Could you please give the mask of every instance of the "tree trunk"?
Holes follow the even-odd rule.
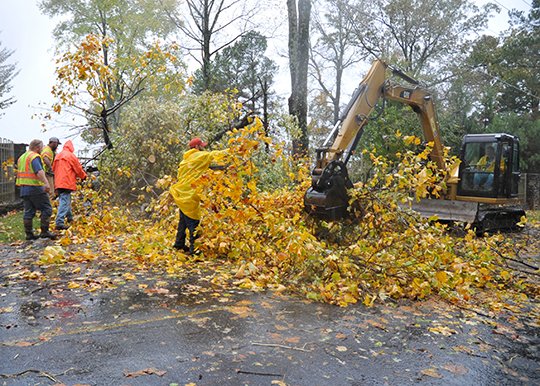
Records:
[[[107,149],[113,149],[113,145],[110,139],[109,133],[110,133],[108,121],[108,110],[104,107],[103,106],[100,116],[100,122],[104,140]]]
[[[264,80],[260,79],[259,78],[262,93],[262,97],[263,107],[262,105],[263,113],[263,125],[265,133],[266,136],[269,137],[269,122],[268,103],[269,87],[268,82],[265,78]],[[266,150],[268,153],[270,149],[268,143],[265,143]]]
[[[211,51],[210,53],[211,37],[212,33],[210,29],[210,10],[208,2],[204,1],[204,6],[202,10],[201,10],[204,15],[202,22],[202,38],[203,42],[202,51],[202,69],[204,89],[207,90],[210,88],[210,63]]]
[[[293,139],[293,154],[301,156],[307,154],[309,143],[307,128],[307,83],[309,52],[309,29],[311,5],[311,0],[298,0],[298,13],[295,0],[287,0],[287,5],[289,17],[289,52],[292,90],[289,100],[289,113],[297,118],[298,123],[300,130],[300,137]]]
[[[336,74],[336,87],[335,98],[333,98],[334,122],[333,120],[334,125],[338,120],[340,116],[340,106],[341,88],[343,72],[343,67],[342,62],[338,64]]]

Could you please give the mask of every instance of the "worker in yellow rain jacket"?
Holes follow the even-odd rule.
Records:
[[[180,211],[180,215],[174,248],[193,254],[195,250],[194,243],[201,216],[200,209],[200,198],[197,193],[195,187],[197,180],[209,169],[212,162],[219,162],[225,155],[228,150],[218,151],[205,151],[202,150],[208,145],[199,138],[194,138],[189,143],[189,149],[183,156],[181,163],[179,164],[177,178],[179,181],[170,188],[170,192]],[[190,238],[190,245],[186,247],[186,229],[189,230]]]
[[[475,175],[474,180],[474,184],[477,189],[491,190],[493,183],[495,164],[495,149],[490,145],[485,148],[485,155],[480,158],[477,163],[478,172]]]

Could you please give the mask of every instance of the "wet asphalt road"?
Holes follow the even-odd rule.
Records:
[[[370,308],[359,305],[344,308],[312,302],[271,292],[257,293],[230,288],[215,288],[204,274],[173,278],[154,273],[134,273],[135,280],[120,280],[129,268],[118,266],[82,267],[93,274],[86,275],[86,283],[102,283],[91,292],[86,288],[69,288],[75,273],[81,276],[81,270],[73,265],[59,269],[34,266],[38,245],[31,248],[0,245],[0,384],[11,385],[187,385],[414,385],[507,385],[540,384],[540,360],[538,330],[526,316],[522,320],[502,315],[493,318],[453,307],[442,301],[388,303]],[[47,280],[36,276],[35,272],[47,273]]]

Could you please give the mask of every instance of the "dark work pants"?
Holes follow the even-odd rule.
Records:
[[[180,210],[180,217],[178,225],[176,239],[175,243],[175,247],[180,248],[185,248],[186,229],[188,229],[190,234],[190,244],[189,248],[191,253],[195,252],[194,251],[194,244],[196,237],[196,231],[200,221],[191,218],[187,216]]]
[[[52,206],[49,197],[48,193],[43,192],[39,194],[27,196],[22,196],[24,207],[24,211],[23,220],[32,220],[38,210],[42,213],[40,218],[42,223],[48,221],[52,214]]]

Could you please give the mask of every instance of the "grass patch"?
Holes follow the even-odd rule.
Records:
[[[540,210],[535,210],[537,211],[527,211],[526,214],[527,218],[529,222],[540,222]]]
[[[4,216],[0,217],[0,243],[7,243],[25,239],[25,236],[23,222],[23,211],[14,211],[8,213]],[[39,220],[36,218],[34,218],[34,229],[39,226]]]

